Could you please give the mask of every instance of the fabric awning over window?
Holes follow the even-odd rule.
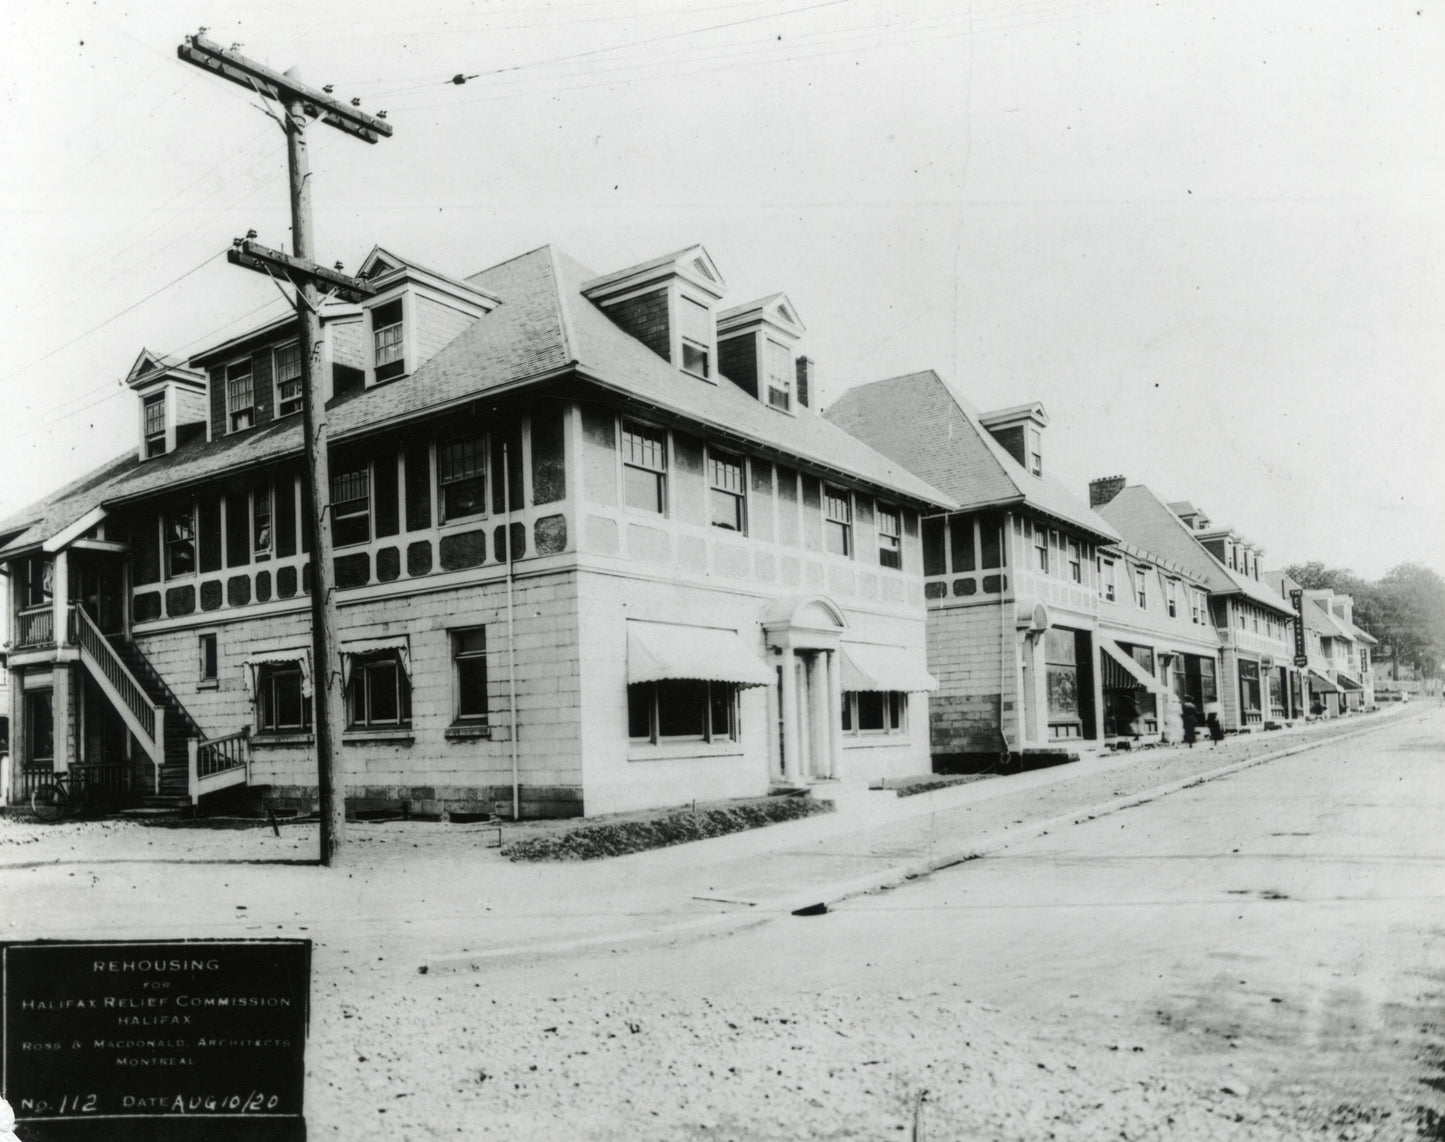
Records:
[[[1097,639],[1100,649],[1105,653],[1104,666],[1104,685],[1110,688],[1144,688],[1155,694],[1163,695],[1167,693],[1165,685],[1136,662],[1132,655],[1126,652],[1114,640],[1101,636]],[[1129,681],[1111,682],[1110,663],[1120,669]],[[1114,678],[1121,677],[1115,673]]]
[[[897,646],[843,642],[841,646],[841,687],[843,691],[878,691],[931,692],[939,689],[939,683],[918,660],[919,656]]]
[[[727,682],[743,686],[762,686],[772,683],[773,673],[758,656],[749,650],[735,631],[656,623],[628,622],[627,675],[629,684],[674,680],[703,680]]]
[[[1342,672],[1337,674],[1336,680],[1340,688],[1344,690],[1353,690],[1357,691],[1363,689],[1363,685]]]
[[[1311,691],[1319,693],[1338,693],[1341,688],[1326,676],[1315,670],[1309,669]]]
[[[357,658],[393,656],[410,683],[411,677],[410,672],[409,643],[406,635],[373,638],[345,640],[340,647],[342,670],[342,686],[344,691],[349,684],[353,664]]]
[[[309,648],[289,648],[279,650],[256,652],[248,656],[244,661],[244,680],[248,690],[254,693],[256,686],[256,678],[259,667],[267,665],[294,665],[300,668],[302,694],[306,697],[312,696],[312,683],[311,654]]]

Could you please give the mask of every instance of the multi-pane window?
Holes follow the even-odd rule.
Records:
[[[302,407],[302,367],[300,347],[297,342],[274,350],[275,399],[276,417],[298,413]]]
[[[145,398],[143,404],[143,427],[146,457],[151,457],[163,454],[166,449],[165,393],[159,393]]]
[[[484,440],[480,437],[469,437],[440,444],[437,449],[439,498],[442,521],[447,521],[485,513],[486,507],[486,473]]]
[[[1074,631],[1061,628],[1051,628],[1044,632],[1049,731],[1051,739],[1082,737],[1082,723],[1078,690],[1078,662],[1077,641]]]
[[[487,722],[489,714],[487,680],[486,635],[484,626],[451,632],[455,720],[459,723],[482,724]]]
[[[350,728],[381,728],[407,726],[411,720],[409,681],[395,653],[389,651],[374,655],[356,656],[353,662],[347,697]]]
[[[1036,556],[1036,566],[1038,571],[1044,574],[1049,574],[1049,550],[1048,531],[1045,527],[1034,526],[1034,545]]]
[[[217,634],[213,632],[199,634],[199,678],[201,683],[215,683],[218,676],[218,657]]]
[[[27,608],[38,607],[51,604],[53,596],[54,562],[37,556],[31,556],[24,561],[22,587],[23,606]]]
[[[625,420],[622,427],[622,457],[624,468],[624,501],[627,507],[662,514],[666,509],[667,439],[665,431]]]
[[[841,708],[841,730],[847,734],[870,733],[894,734],[906,732],[907,693],[894,691],[850,691],[843,694]]]
[[[1106,601],[1113,602],[1116,598],[1116,565],[1114,559],[1101,559],[1100,570],[1100,596]]]
[[[1195,624],[1202,624],[1204,621],[1204,594],[1197,590],[1191,590],[1190,594],[1191,600],[1191,621]]]
[[[257,559],[269,558],[272,546],[272,494],[270,486],[259,486],[254,490],[252,498],[253,510],[252,542],[253,552]]]
[[[1257,662],[1241,658],[1238,663],[1241,708],[1246,721],[1259,721],[1261,714],[1261,701],[1260,668]]]
[[[1135,580],[1135,594],[1137,605],[1141,608],[1147,608],[1148,604],[1147,585],[1147,569],[1137,566],[1134,570]]]
[[[187,506],[168,510],[164,516],[167,577],[176,577],[193,573],[196,568],[195,520],[192,506]]]
[[[254,423],[254,401],[251,363],[249,359],[226,366],[226,390],[229,428],[232,432],[251,427]]]
[[[1035,429],[1029,428],[1026,433],[1029,446],[1030,472],[1036,476],[1041,476],[1043,467],[1041,449],[1041,438],[1039,432]]]
[[[704,378],[709,377],[710,351],[713,335],[711,314],[707,307],[685,296],[681,300],[679,319],[683,370]]]
[[[1167,612],[1169,617],[1176,617],[1177,613],[1177,594],[1178,584],[1176,580],[1171,579],[1167,579],[1165,586]]]
[[[793,378],[792,373],[793,364],[791,354],[786,346],[771,339],[765,339],[764,358],[767,403],[772,407],[784,410],[790,409]]]
[[[845,490],[824,486],[825,538],[826,549],[833,554],[849,557],[852,553],[852,507],[850,493]]]
[[[294,663],[264,664],[257,669],[257,698],[259,727],[261,731],[274,733],[301,731],[309,728],[311,723],[311,701],[303,692],[303,681],[300,666]]]
[[[655,742],[664,740],[735,741],[738,735],[737,699],[738,685],[730,683],[704,680],[664,680],[655,682],[628,685],[628,722],[630,739],[635,742]]]
[[[881,566],[897,569],[901,568],[901,522],[899,509],[879,504],[876,513],[879,548],[879,562]]]
[[[332,500],[333,542],[337,546],[366,542],[370,537],[369,509],[370,505],[368,468],[364,465],[358,468],[341,471],[332,475]]]
[[[379,382],[403,375],[406,370],[404,341],[403,302],[398,299],[376,307],[372,312],[374,367],[375,380]]]
[[[711,524],[727,530],[742,532],[746,531],[745,498],[745,465],[741,456],[709,449],[708,460]]]
[[[1071,539],[1067,540],[1067,556],[1070,580],[1076,583],[1082,583],[1082,570],[1080,546],[1078,540]]]

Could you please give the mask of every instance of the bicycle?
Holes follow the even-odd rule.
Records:
[[[110,790],[99,784],[87,782],[81,774],[74,772],[53,774],[52,780],[37,787],[31,794],[31,808],[37,819],[46,823],[56,822],[69,813],[99,813],[108,810],[111,801]]]

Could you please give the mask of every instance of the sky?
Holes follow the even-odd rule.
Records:
[[[141,348],[182,358],[286,311],[275,284],[225,262],[224,249],[252,227],[264,244],[290,249],[284,138],[256,97],[176,59],[176,46],[195,30],[388,116],[396,134],[373,146],[320,127],[312,138],[317,260],[356,268],[373,245],[460,277],[551,241],[601,274],[701,241],[728,280],[727,306],[783,290],[801,313],[825,405],[852,385],[932,367],[981,411],[1040,399],[1046,407],[1045,464],[1083,498],[1090,478],[1120,474],[1171,501],[1187,498],[1264,549],[1268,567],[1316,559],[1373,578],[1408,560],[1445,572],[1445,44],[1445,9],[1435,0],[1218,0],[1209,4],[1104,0],[506,0],[399,5],[371,0],[242,3],[10,0],[0,15],[0,201],[6,269],[0,295],[8,354],[0,369],[0,407],[10,433],[0,456],[0,517],[134,446],[138,404],[122,381]]]

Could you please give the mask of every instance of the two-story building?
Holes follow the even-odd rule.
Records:
[[[705,249],[694,247],[599,277],[550,247],[535,250],[462,280],[374,249],[359,271],[377,292],[361,305],[328,304],[323,314],[335,583],[340,619],[338,662],[312,663],[299,361],[294,320],[273,322],[177,363],[142,352],[128,378],[137,400],[137,440],[129,452],[0,526],[0,553],[10,585],[14,800],[47,775],[83,764],[189,801],[232,784],[272,803],[314,803],[317,774],[309,695],[322,670],[342,675],[348,796],[405,804],[414,812],[483,811],[516,801],[524,815],[574,815],[759,794],[780,785],[927,771],[928,711],[921,517],[954,506],[950,497],[817,414],[799,313],[783,294],[719,311],[726,285]]]
[[[1308,696],[1306,703],[1309,713],[1332,717],[1374,706],[1373,673],[1370,662],[1371,648],[1377,640],[1353,624],[1353,598],[1329,589],[1306,589],[1281,570],[1264,573],[1264,580],[1289,602],[1296,614],[1296,627],[1304,635],[1304,687]]]
[[[1222,726],[1233,731],[1263,728],[1300,716],[1303,711],[1300,670],[1293,665],[1293,613],[1286,602],[1260,579],[1261,550],[1229,529],[1213,526],[1202,511],[1185,501],[1165,503],[1144,485],[1130,485],[1120,476],[1091,481],[1091,501],[1098,513],[1119,531],[1127,541],[1168,561],[1193,576],[1206,589],[1210,620],[1221,646],[1216,705]],[[1202,696],[1207,711],[1213,704],[1202,687],[1187,692]]]
[[[923,520],[923,570],[928,608],[928,662],[941,687],[932,700],[932,748],[936,767],[972,767],[1001,758],[1062,757],[1099,741],[1104,727],[1099,655],[1111,652],[1099,632],[1098,550],[1121,539],[1117,532],[1079,500],[1047,469],[1044,434],[1049,418],[1037,402],[980,415],[932,370],[850,388],[826,413],[827,417],[899,462],[959,502],[956,510],[931,514]]]

